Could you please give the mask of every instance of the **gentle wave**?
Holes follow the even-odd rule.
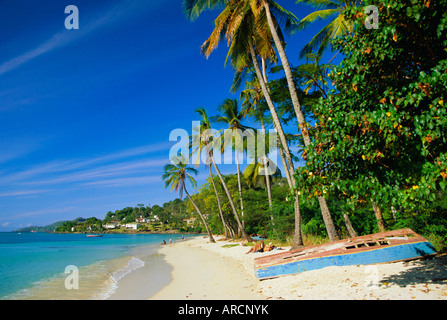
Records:
[[[108,279],[106,282],[105,289],[97,295],[92,298],[94,300],[105,300],[112,296],[115,293],[119,286],[119,281],[124,277],[137,269],[141,268],[145,265],[144,261],[143,261],[136,257],[132,257],[128,262],[126,266],[110,274]]]

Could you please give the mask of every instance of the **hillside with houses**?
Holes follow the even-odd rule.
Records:
[[[156,233],[161,232],[201,232],[202,228],[197,219],[196,214],[188,212],[186,203],[178,199],[176,199],[160,206],[156,205],[152,206],[147,206],[138,203],[136,207],[127,207],[123,209],[114,211],[109,211],[103,220],[93,217],[86,219],[82,218],[78,218],[72,221],[65,221],[54,229],[55,232],[65,233],[108,232],[115,233],[138,232],[152,232]]]

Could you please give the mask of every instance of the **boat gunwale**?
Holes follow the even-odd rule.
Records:
[[[352,238],[340,240],[324,244],[311,246],[307,247],[269,255],[268,256],[258,257],[254,259],[255,269],[259,269],[272,266],[291,263],[299,261],[304,261],[312,259],[337,256],[354,254],[362,252],[369,252],[402,245],[429,242],[428,240],[417,234],[412,229],[401,229],[397,230]],[[355,248],[346,249],[347,246],[355,242],[362,243],[360,240],[364,239],[379,238],[394,236],[403,234],[412,235],[405,240],[401,239],[397,239],[394,241],[392,239],[388,239],[389,244],[385,245],[371,246],[370,247],[366,246]],[[346,246],[324,251],[310,251],[311,250],[335,245],[338,244],[345,244]],[[301,252],[303,252],[303,254],[294,257],[293,255]],[[305,252],[309,250],[310,252]]]

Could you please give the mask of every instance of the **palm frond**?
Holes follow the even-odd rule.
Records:
[[[305,55],[309,53],[316,52],[320,55],[323,53],[326,48],[325,46],[329,41],[330,37],[333,32],[334,24],[330,23],[321,30],[313,37],[309,43],[304,46],[299,55],[300,59],[305,57]]]
[[[317,11],[311,13],[301,20],[297,27],[297,30],[301,30],[305,29],[308,25],[315,22],[319,20],[322,20],[328,18],[332,15],[336,14],[339,11],[336,9],[326,9]]]
[[[287,10],[282,7],[276,2],[271,0],[267,0],[269,4],[272,14],[275,18],[280,27],[283,27],[285,31],[289,32],[290,33],[294,31],[300,20],[291,12]]]
[[[209,38],[202,44],[201,48],[201,52],[208,58],[211,53],[217,48],[219,43],[223,38],[226,31],[229,19],[232,15],[232,11],[230,7],[226,7],[214,21],[215,27]]]
[[[297,0],[296,3],[299,4],[301,4],[299,3],[307,5],[317,8],[315,9],[330,8],[335,8],[339,7],[340,4],[336,2],[328,0]]]
[[[205,10],[210,9],[215,9],[220,8],[226,5],[228,1],[229,0],[183,0],[182,5],[185,16],[192,21],[196,20],[201,13]]]

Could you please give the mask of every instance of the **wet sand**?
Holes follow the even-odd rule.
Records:
[[[240,263],[232,258],[223,256],[210,251],[204,250],[197,245],[203,239],[196,239],[170,245],[168,245],[158,251],[165,256],[164,260],[172,266],[172,270],[171,274],[172,280],[169,284],[150,299],[154,300],[181,300],[185,299],[200,300],[252,300],[265,299],[265,297],[258,292],[257,281],[252,275],[247,275],[246,271]]]

